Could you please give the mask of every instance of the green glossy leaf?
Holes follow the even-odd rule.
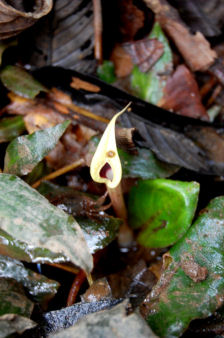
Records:
[[[18,116],[14,117],[10,117],[4,118],[0,120],[0,143],[7,142],[11,141],[12,140],[20,135],[26,131],[25,125],[22,116]]]
[[[78,217],[76,218],[82,230],[88,246],[91,253],[94,253],[101,249],[105,248],[108,245],[116,238],[119,228],[123,220],[117,218],[111,217],[107,215],[102,215],[104,216],[99,216],[91,219],[91,218]]]
[[[31,172],[38,163],[53,149],[64,132],[68,126],[70,122],[66,121],[51,128],[49,128],[35,132],[29,135],[19,137],[13,140],[9,145],[6,150],[5,160],[4,165],[4,172],[20,176],[25,175]]]
[[[28,318],[14,314],[5,314],[7,315],[0,316],[0,338],[11,338],[15,336],[13,335],[12,337],[12,334],[16,333],[20,335],[25,331],[32,328],[36,326],[36,323],[31,320]]]
[[[0,278],[0,316],[1,316],[5,314],[16,314],[27,317],[30,317],[32,313],[33,309],[33,305],[32,301],[27,298],[24,291],[23,286],[16,281],[12,279],[2,278]]]
[[[183,236],[190,226],[196,209],[199,191],[199,184],[195,182],[184,182],[165,179],[158,179],[152,180],[139,181],[137,186],[132,188],[129,197],[129,202],[128,206],[130,225],[134,228],[142,228],[138,236],[138,242],[145,246],[153,248],[159,248],[168,246],[174,243]]]
[[[75,264],[88,272],[92,270],[92,257],[90,254],[81,230],[78,224],[73,218],[51,204],[41,195],[22,180],[14,175],[0,174],[0,225],[1,229],[9,234],[15,239],[24,243],[31,247],[31,249],[38,248],[43,248],[53,252],[65,255]]]
[[[156,22],[149,36],[151,39],[155,38],[162,42],[164,49],[164,53],[150,70],[146,73],[141,72],[137,66],[134,66],[131,77],[131,86],[137,96],[150,103],[157,104],[163,96],[163,88],[165,87],[167,74],[172,70],[172,52],[168,42],[158,22]]]
[[[0,78],[5,87],[16,94],[26,98],[32,99],[36,96],[42,91],[46,92],[48,91],[46,87],[45,87],[36,80],[24,69],[20,67],[9,65],[2,70],[0,74]]]
[[[112,61],[104,60],[102,65],[98,66],[97,70],[97,74],[100,79],[108,83],[112,83],[116,81],[116,78],[114,69],[114,65]]]
[[[188,326],[191,320],[198,318],[204,318],[209,316],[218,308],[223,304],[224,280],[224,196],[213,199],[205,209],[200,214],[198,218],[186,234],[170,251],[164,258],[164,270],[159,281],[151,293],[150,302],[150,313],[147,319],[149,324],[156,333],[161,337],[179,337]]]
[[[62,330],[57,333],[51,335],[48,337],[61,338],[79,337],[104,338],[128,338],[126,337],[135,338],[156,338],[156,336],[150,329],[147,325],[142,317],[139,313],[133,313],[127,316],[126,311],[127,302],[124,302],[115,306],[111,309],[97,312],[90,314],[86,316],[73,326],[64,330]]]
[[[49,279],[44,276],[34,272],[32,270],[25,268],[23,264],[19,261],[6,256],[0,255],[0,278],[10,278],[15,280],[20,283],[28,290],[30,295],[32,296],[35,301],[44,305],[56,294],[59,286],[59,283],[55,281]]]
[[[136,155],[130,154],[121,149],[117,149],[119,154],[122,166],[122,177],[126,177],[146,179],[151,179],[168,177],[174,174],[179,168],[176,166],[172,165],[159,161],[153,153],[153,152],[148,149],[141,148],[137,148],[138,154]]]
[[[95,196],[77,191],[72,188],[68,187],[59,186],[50,182],[42,182],[38,189],[38,191],[65,211],[75,217],[79,224],[82,230],[91,254],[105,247],[115,239],[122,221],[121,219],[110,216],[102,212],[97,211],[97,200],[100,196]],[[84,205],[87,207],[85,211]],[[89,209],[87,206],[89,203]]]

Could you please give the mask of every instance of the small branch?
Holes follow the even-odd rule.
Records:
[[[78,274],[80,270],[79,268],[74,267],[66,265],[55,263],[46,263],[47,265],[63,270],[69,272],[73,274]]]
[[[37,188],[40,184],[42,181],[47,180],[51,180],[64,174],[84,164],[85,163],[84,159],[81,159],[77,161],[64,167],[57,170],[53,172],[48,175],[45,176],[39,180],[35,182],[32,186],[33,188]]]
[[[101,0],[93,0],[94,21],[94,55],[96,60],[101,64],[103,60],[102,43],[102,15]]]

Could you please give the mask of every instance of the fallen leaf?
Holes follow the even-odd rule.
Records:
[[[156,21],[149,36],[150,39],[157,39],[163,46],[164,50],[163,54],[157,61],[150,70],[146,73],[141,72],[140,70],[136,65],[133,69],[131,77],[131,86],[133,90],[136,95],[144,100],[154,104],[158,104],[163,95],[163,88],[165,87],[168,76],[172,71],[173,67],[172,54],[168,41],[159,24]]]
[[[214,62],[217,56],[216,52],[212,50],[209,43],[202,34],[198,32],[194,35],[190,33],[187,26],[182,22],[176,9],[169,5],[169,3],[165,0],[144,0],[148,7],[156,14],[156,18],[163,28],[173,40],[183,57],[186,62],[192,71],[206,71]]]
[[[8,65],[0,72],[0,78],[2,82],[7,89],[20,96],[31,99],[35,98],[41,91],[47,92],[47,88],[45,87],[32,77],[32,75],[28,73],[25,69],[16,66]]]
[[[33,298],[33,299],[39,303],[44,307],[54,296],[56,294],[59,287],[59,283],[55,281],[49,279],[44,276],[34,272],[31,270],[24,267],[23,263],[17,260],[13,259],[9,257],[0,255],[0,278],[10,278],[15,280],[23,285],[27,289],[29,293]]]
[[[209,118],[205,108],[202,104],[198,86],[196,81],[192,73],[188,69],[185,65],[179,65],[172,76],[168,79],[166,85],[164,89],[164,95],[159,104],[165,109],[173,111],[178,114],[194,118],[200,118],[204,120],[209,120]]]
[[[21,136],[12,141],[7,148],[6,151],[4,166],[4,172],[14,174],[21,176],[30,173],[39,162],[53,149],[64,132],[68,126],[70,122],[66,120],[64,123],[56,125],[56,126],[35,132],[31,135]]]
[[[33,310],[34,304],[31,300],[26,297],[25,292],[22,285],[16,281],[12,279],[8,278],[0,278],[0,316],[7,314],[15,314],[27,317],[31,316]]]
[[[18,34],[35,23],[39,19],[45,15],[49,13],[52,8],[53,3],[52,0],[42,0],[44,1],[35,0],[32,5],[27,12],[22,1],[14,0],[10,1],[9,3],[3,0],[0,0],[0,39],[5,39]]]
[[[1,229],[13,237],[13,238],[26,244],[32,249],[37,248],[43,248],[54,253],[63,255],[73,263],[88,272],[92,270],[92,258],[90,254],[82,232],[78,224],[73,218],[51,204],[34,189],[33,189],[18,177],[6,174],[0,174],[0,197],[1,201],[0,206]],[[43,256],[38,261],[44,260]],[[49,255],[45,252],[46,257]]]
[[[0,337],[2,338],[6,338],[11,336],[11,335],[16,333],[20,335],[25,331],[32,328],[36,326],[36,323],[34,322],[28,318],[19,315],[13,314],[6,314],[1,316],[0,317]]]
[[[111,338],[117,337],[122,338],[126,338],[131,333],[133,337],[143,338],[144,337],[153,338],[157,337],[151,330],[147,325],[144,320],[139,313],[133,313],[127,316],[126,313],[126,308],[127,302],[124,302],[115,306],[110,310],[106,310],[86,316],[84,319],[79,321],[76,325],[58,333],[50,335],[50,337],[60,338],[81,337],[79,336],[87,337],[91,335],[92,338],[97,338],[100,336]]]
[[[18,116],[14,117],[10,117],[2,118],[0,121],[0,143],[4,142],[8,142],[12,140],[22,134],[26,130],[23,118],[21,116]]]
[[[81,80],[81,79],[76,77],[72,77],[72,82],[70,84],[71,87],[75,89],[80,90],[80,89],[96,93],[100,91],[100,87],[97,86],[86,81]]]
[[[125,50],[130,56],[132,60],[133,64],[134,64],[138,65],[141,72],[147,72],[159,59],[163,54],[164,50],[163,44],[158,40],[156,39],[152,39],[146,38],[144,39],[127,43],[123,44],[123,47]]]
[[[224,219],[223,215],[224,209],[224,197],[220,196],[212,200],[204,210],[202,210],[198,218],[182,239],[173,246],[163,259],[163,271],[159,281],[150,294],[145,304],[149,311],[147,320],[152,329],[161,337],[180,337],[193,319],[200,318],[206,318],[216,311],[223,303],[223,297],[224,281],[223,277],[224,263],[223,241],[224,235]]]
[[[116,78],[117,77],[125,77],[129,75],[130,75],[131,72],[133,67],[133,64],[130,56],[126,51],[123,45],[117,44],[116,44],[112,51],[110,58],[114,65]]]
[[[128,209],[129,211],[129,223],[133,228],[140,229],[137,240],[142,245],[153,248],[160,248],[168,246],[178,241],[186,232],[190,226],[197,206],[199,190],[199,184],[196,182],[186,182],[163,179],[158,179],[156,180],[151,180],[139,181],[137,186],[133,187],[129,195]]]

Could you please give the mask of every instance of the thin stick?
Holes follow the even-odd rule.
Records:
[[[122,247],[130,247],[133,241],[133,232],[128,225],[127,219],[128,221],[127,211],[125,203],[121,186],[121,184],[120,184],[115,188],[113,189],[107,188],[112,204],[112,206],[117,217],[121,218],[124,221],[119,230],[118,237],[118,242],[121,248]]]
[[[101,64],[103,60],[102,43],[102,15],[101,0],[93,0],[94,21],[94,55],[96,60]]]
[[[39,180],[35,182],[32,186],[33,188],[37,188],[40,184],[42,181],[47,180],[51,180],[68,172],[84,164],[85,163],[84,159],[81,159],[77,161],[64,167],[57,170],[53,172],[48,175],[45,176]]]

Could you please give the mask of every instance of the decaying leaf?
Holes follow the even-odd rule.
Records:
[[[22,284],[21,284],[14,280],[9,278],[0,278],[0,316],[7,314],[15,314],[27,317],[29,318],[31,315],[33,310],[34,304],[30,299],[28,299],[23,288]]]
[[[53,0],[35,0],[32,4],[29,8],[28,12],[25,6],[25,2],[21,0],[16,0],[8,1],[0,0],[0,39],[5,39],[18,34],[35,23],[39,19],[45,15],[48,14],[51,9],[53,4]]]
[[[131,79],[131,85],[133,90],[135,94],[144,100],[154,104],[158,104],[163,95],[163,87],[164,89],[169,74],[171,74],[173,67],[172,52],[169,45],[168,41],[159,24],[156,21],[149,36],[150,39],[157,39],[163,46],[163,50],[164,50],[162,55],[148,72],[144,74],[136,65],[133,69]]]
[[[152,291],[145,303],[149,311],[147,321],[154,331],[161,337],[179,337],[188,326],[191,320],[198,318],[204,318],[210,316],[218,308],[223,304],[224,278],[223,280],[224,262],[223,240],[224,238],[224,197],[222,196],[212,200],[204,210],[202,210],[198,218],[182,239],[171,248],[168,254],[164,256],[164,265],[162,274],[159,281]]]
[[[163,45],[159,40],[155,39],[152,39],[146,38],[144,39],[127,43],[123,44],[123,47],[130,56],[132,60],[133,64],[135,64],[139,67],[140,71],[145,72],[149,70],[159,59],[163,54],[164,50],[164,46]]]
[[[33,76],[26,71],[26,70],[16,66],[8,65],[2,70],[0,74],[0,78],[2,82],[7,89],[20,96],[31,99],[35,98],[40,92],[41,91],[47,92],[47,88],[45,87],[32,77]]]
[[[21,136],[12,141],[7,148],[5,158],[4,168],[4,172],[18,175],[19,176],[25,175],[31,172],[38,163],[53,149],[64,132],[68,126],[70,122],[66,121],[61,124],[59,124],[54,127],[49,128],[35,132],[32,134],[24,136]]]
[[[186,182],[162,179],[155,180],[151,180],[139,181],[137,186],[133,187],[129,196],[129,215],[130,225],[134,228],[140,228],[140,231],[138,235],[138,240],[142,245],[153,248],[165,247],[175,243],[178,240],[186,233],[191,224],[197,205],[199,190],[199,184],[196,182]]]
[[[186,62],[192,71],[204,71],[208,69],[214,62],[217,56],[216,52],[210,48],[210,44],[200,32],[197,32],[194,36],[190,33],[187,26],[182,22],[176,9],[169,5],[169,3],[165,0],[144,0],[148,7],[152,9],[155,14],[158,21],[164,29],[174,41]]]
[[[17,260],[12,259],[9,257],[0,255],[0,278],[10,278],[15,280],[20,283],[28,290],[30,295],[32,296],[34,300],[45,306],[48,301],[56,294],[59,286],[58,282],[51,280],[42,275],[37,274],[31,270],[24,267],[23,263]]]
[[[42,196],[23,181],[16,176],[5,174],[0,174],[0,197],[1,201],[0,206],[1,229],[11,235],[13,238],[26,244],[31,248],[44,248],[55,253],[58,253],[68,257],[72,262],[88,272],[92,270],[92,259],[80,228],[78,224],[73,218],[51,204]]]
[[[116,76],[121,78],[127,76],[131,73],[133,66],[133,64],[130,56],[124,48],[124,46],[119,44],[116,44],[113,50],[110,58],[114,65],[115,71]]]
[[[106,310],[93,314],[86,316],[83,320],[79,321],[76,325],[65,330],[49,336],[51,337],[60,338],[81,337],[79,336],[86,337],[99,338],[100,336],[110,338],[118,337],[121,338],[126,338],[131,333],[133,337],[146,338],[144,337],[152,338],[156,338],[156,336],[150,329],[146,324],[143,318],[137,313],[133,313],[127,316],[125,306],[126,306],[126,302],[120,304],[115,306],[110,310]]]
[[[208,121],[208,115],[204,107],[201,102],[201,99],[197,83],[192,74],[185,65],[179,65],[172,76],[168,79],[166,85],[164,89],[164,95],[159,105],[168,110],[174,111],[178,114],[195,118],[200,118]]]
[[[25,331],[32,328],[36,326],[36,323],[29,319],[29,318],[14,314],[6,314],[1,316],[0,317],[0,338],[6,338],[11,336],[11,335],[16,333],[20,335]]]

